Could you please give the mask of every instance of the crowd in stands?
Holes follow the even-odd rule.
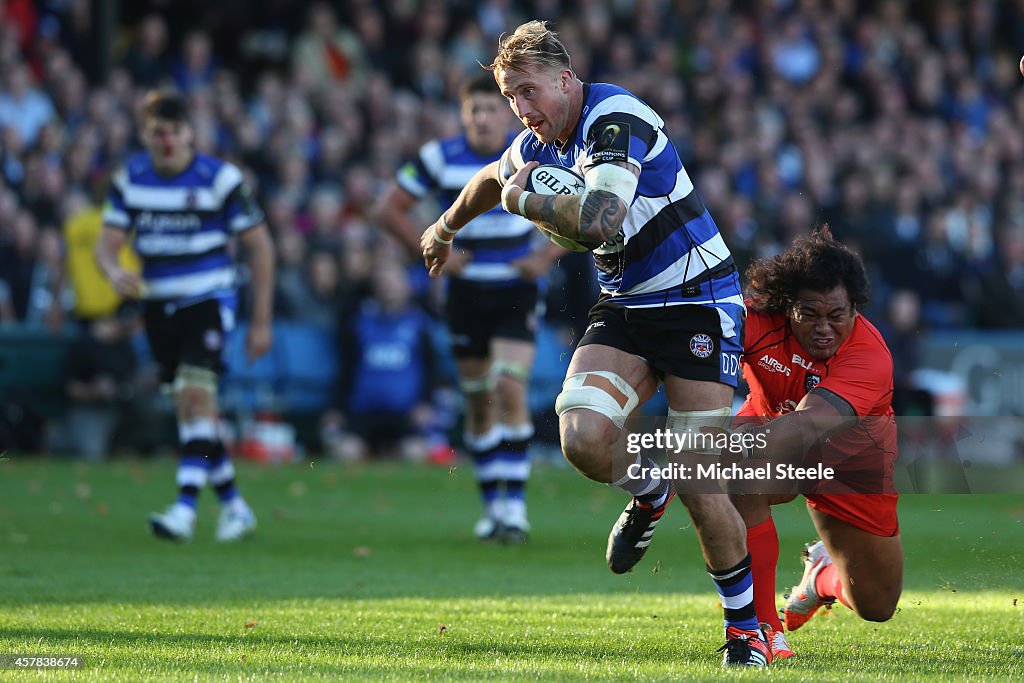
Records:
[[[875,291],[869,315],[887,330],[902,368],[914,367],[916,338],[923,330],[1024,327],[1024,99],[1017,50],[1024,42],[1024,3],[1014,0],[917,1],[799,0],[533,0],[353,0],[346,2],[122,2],[112,46],[96,45],[94,3],[5,1],[0,28],[0,322],[55,330],[113,315],[122,305],[95,268],[90,253],[101,226],[99,209],[110,173],[137,147],[135,112],[146,89],[170,84],[188,96],[199,149],[232,160],[245,170],[264,207],[278,250],[277,317],[337,331],[372,297],[372,273],[399,262],[425,310],[436,310],[440,290],[408,254],[373,224],[371,211],[381,189],[425,140],[458,133],[456,88],[492,59],[498,36],[530,17],[553,20],[582,80],[615,82],[631,90],[656,108],[742,269],[753,258],[778,253],[793,237],[824,221],[867,257]],[[566,259],[550,279],[548,322],[577,336],[595,291],[585,257]],[[424,226],[437,208],[424,206]]]

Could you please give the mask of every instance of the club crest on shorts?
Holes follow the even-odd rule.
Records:
[[[821,380],[821,376],[819,375],[808,372],[805,377],[804,388],[805,388],[805,392],[809,392],[816,387],[817,387]]]
[[[711,356],[714,350],[714,344],[712,339],[708,334],[698,333],[691,338],[689,345],[692,354],[698,358],[705,359]]]

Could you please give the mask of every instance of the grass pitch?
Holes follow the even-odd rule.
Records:
[[[823,614],[790,638],[799,656],[760,672],[720,669],[721,612],[683,507],[674,502],[644,563],[627,576],[613,576],[603,564],[605,538],[626,497],[561,468],[537,467],[531,485],[532,541],[523,547],[482,546],[470,534],[479,509],[471,470],[381,465],[347,469],[322,461],[275,468],[241,466],[239,481],[260,519],[256,537],[227,547],[212,541],[217,506],[204,491],[196,540],[184,546],[149,537],[145,516],[173,499],[173,462],[126,462],[92,465],[8,458],[0,461],[0,654],[78,654],[86,664],[80,672],[0,673],[11,680],[437,680],[710,680],[742,678],[805,681],[898,680],[1024,680],[1024,499],[1018,496],[904,496],[900,512],[906,552],[905,591],[897,614],[888,624],[865,623],[843,607]],[[779,590],[799,580],[799,548],[814,532],[801,503],[774,509],[782,543]]]

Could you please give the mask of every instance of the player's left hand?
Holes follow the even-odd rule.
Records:
[[[269,321],[265,322],[252,321],[248,330],[246,341],[246,351],[248,360],[252,362],[263,356],[270,350],[273,339],[272,329]]]
[[[532,161],[527,163],[505,182],[505,186],[511,185],[515,185],[526,190],[528,178],[533,169],[539,166],[539,162]]]
[[[512,211],[506,202],[513,202],[513,197],[506,198],[506,192],[510,186],[515,186],[525,190],[528,184],[528,178],[533,169],[540,165],[535,160],[527,163],[505,182],[502,192],[502,208],[511,213],[518,215],[517,211]],[[518,198],[518,193],[514,196]]]
[[[434,235],[441,236],[441,231],[439,225],[440,219],[425,230],[420,239],[420,244],[424,261],[431,277],[438,277],[443,273],[445,265],[452,253],[452,244],[441,244]]]

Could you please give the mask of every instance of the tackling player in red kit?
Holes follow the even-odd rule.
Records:
[[[862,260],[823,228],[798,241],[781,255],[754,263],[747,272],[750,298],[742,365],[751,392],[738,415],[772,420],[751,430],[765,434],[765,447],[750,456],[786,461],[786,454],[806,452],[805,462],[818,458],[837,474],[804,490],[809,513],[822,539],[804,550],[805,574],[788,596],[784,624],[789,631],[799,628],[820,608],[839,601],[869,621],[887,621],[894,613],[902,588],[902,553],[892,476],[897,450],[896,426],[891,405],[893,382],[892,356],[878,331],[860,312],[868,300],[868,280]],[[780,547],[769,505],[790,501],[795,495],[734,495],[732,498],[747,526],[754,578],[755,608],[778,658],[792,656],[775,609],[775,571]]]
[[[770,506],[794,500],[798,489],[807,499],[808,511],[822,540],[806,548],[804,576],[788,597],[784,624],[789,631],[802,627],[820,607],[839,601],[869,621],[887,621],[894,613],[902,588],[902,549],[896,513],[897,495],[893,487],[893,467],[897,451],[896,426],[891,405],[893,386],[893,359],[879,332],[860,312],[868,302],[869,284],[861,257],[833,239],[826,226],[801,239],[780,255],[755,262],[747,271],[749,299],[741,364],[750,392],[734,423],[733,430],[755,436],[744,449],[745,463],[823,466],[832,470],[831,478],[754,484],[755,490],[730,481],[732,500],[747,526],[747,544],[752,560],[754,607],[774,658],[793,657],[775,606],[776,567],[780,548]]]

